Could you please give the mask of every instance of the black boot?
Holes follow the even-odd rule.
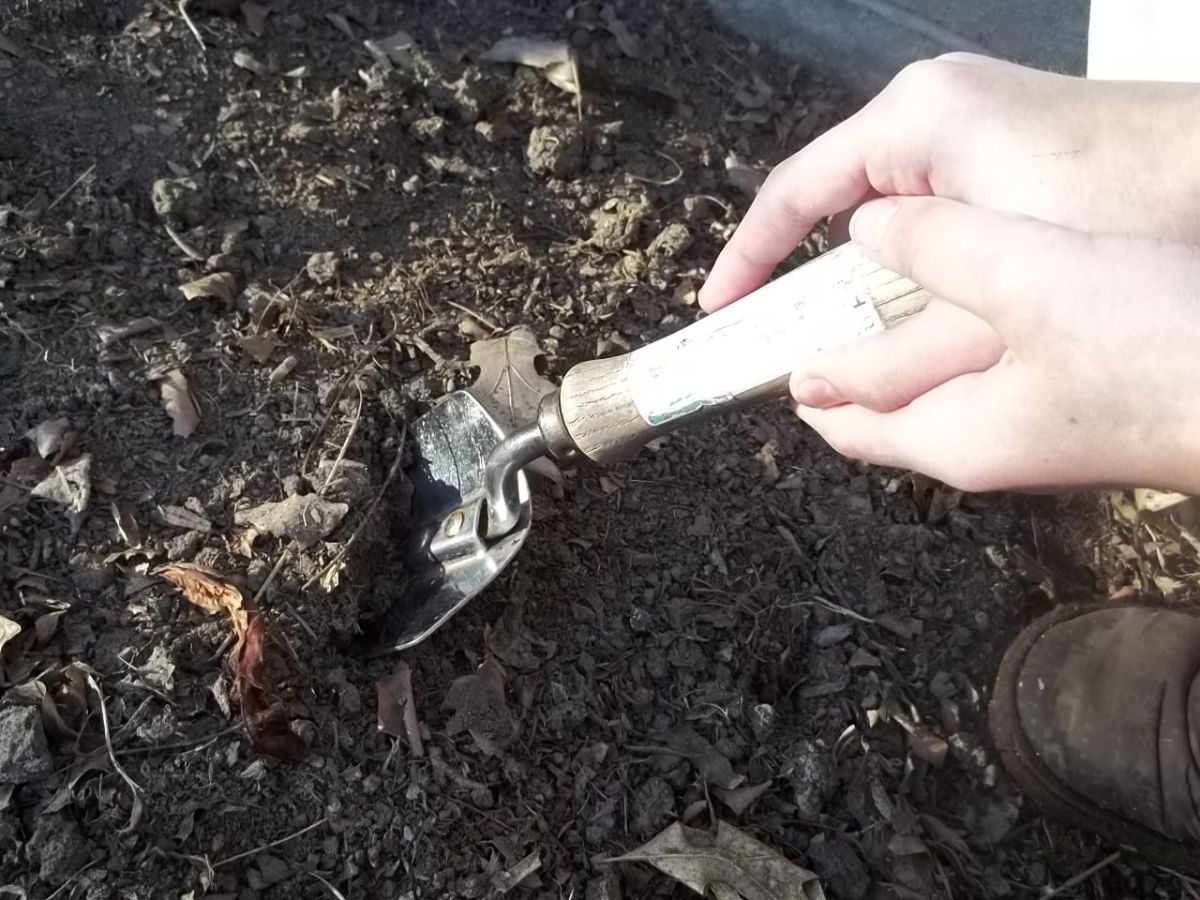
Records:
[[[1200,614],[1181,608],[1111,605],[1064,607],[1028,626],[1007,650],[998,673],[990,709],[991,732],[1007,770],[1023,791],[1054,816],[1101,835],[1114,844],[1134,850],[1157,863],[1189,873],[1200,873]]]

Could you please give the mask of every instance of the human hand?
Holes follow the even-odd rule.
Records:
[[[699,293],[701,306],[710,312],[759,287],[818,221],[881,195],[934,195],[1000,211],[1019,213],[1082,231],[1125,233],[1200,244],[1200,167],[1194,162],[1200,141],[1200,85],[1094,82],[1052,74],[969,54],[953,54],[910,66],[862,110],[775,167]]]
[[[906,275],[941,298],[899,327],[823,353],[792,375],[798,413],[840,453],[869,462],[918,470],[964,490],[1035,489],[1137,484],[1200,493],[1200,249],[1179,243],[1131,236],[1091,234],[1014,214],[984,210],[950,199],[909,197],[871,200],[858,209],[849,223],[852,239],[880,264]]]

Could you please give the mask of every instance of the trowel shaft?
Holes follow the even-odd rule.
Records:
[[[625,355],[579,363],[564,376],[559,392],[544,397],[536,421],[512,434],[495,448],[487,463],[489,534],[503,534],[517,521],[511,486],[517,470],[543,454],[566,460],[582,457],[603,465],[629,457],[653,438],[704,417],[785,395],[788,375],[813,354],[887,329],[924,308],[931,296],[915,283],[870,261],[851,243],[828,252],[678,332]]]

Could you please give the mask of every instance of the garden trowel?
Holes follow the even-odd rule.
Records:
[[[531,524],[530,491],[524,468],[544,456],[565,464],[588,461],[604,466],[625,459],[656,437],[704,417],[787,395],[787,377],[806,357],[889,328],[924,308],[930,295],[910,281],[871,262],[851,243],[815,258],[738,301],[662,339],[621,356],[579,363],[566,373],[559,388],[544,395],[526,422],[505,423],[467,390],[453,392],[413,423],[414,455],[408,474],[414,489],[407,560],[413,581],[367,636],[378,654],[410,648],[429,636],[490,583],[520,550]]]

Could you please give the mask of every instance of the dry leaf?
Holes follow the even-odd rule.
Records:
[[[193,434],[199,422],[199,413],[190,394],[186,378],[180,370],[176,369],[168,372],[162,377],[160,386],[164,408],[173,422],[173,431],[175,435],[186,438]]]
[[[274,350],[278,345],[279,341],[270,334],[251,334],[239,338],[238,342],[241,348],[253,359],[260,364],[267,363]]]
[[[352,28],[345,17],[337,13],[326,13],[325,18],[336,28],[352,40],[356,40],[356,36]]]
[[[185,299],[190,300],[209,297],[218,299],[228,306],[233,305],[237,291],[237,279],[233,274],[226,272],[216,272],[184,284],[179,288]]]
[[[464,730],[468,731],[479,747],[488,755],[499,755],[503,747],[516,737],[517,725],[508,707],[505,694],[503,669],[492,660],[487,660],[472,674],[456,678],[447,692],[443,705],[455,711],[446,726],[446,733],[452,737]]]
[[[35,621],[36,646],[43,646],[51,640],[57,632],[60,619],[66,614],[67,610],[57,610],[40,615]]]
[[[407,52],[415,46],[415,41],[406,31],[401,30],[385,38],[364,40],[364,45],[378,63],[386,68],[394,64],[399,65],[409,65],[412,60],[411,55]]]
[[[6,643],[20,633],[21,629],[20,625],[7,617],[0,615],[0,649],[1,651]]]
[[[45,478],[32,488],[30,495],[65,506],[76,518],[83,513],[89,502],[91,494],[91,458],[89,454],[85,454],[70,464],[56,466]]]
[[[556,390],[555,385],[537,372],[536,360],[543,355],[533,335],[527,328],[519,327],[507,335],[474,343],[470,350],[470,363],[479,368],[479,374],[469,391],[508,432],[535,420],[542,397]]]
[[[242,590],[230,583],[218,572],[198,566],[185,564],[175,564],[161,567],[154,574],[176,585],[191,603],[208,612],[217,613],[223,612],[228,615],[234,628],[235,636],[239,642],[243,640],[247,626],[247,615],[244,607]]]
[[[541,70],[546,79],[565,92],[576,95],[581,93],[576,58],[566,41],[526,37],[507,37],[499,40],[481,58],[488,61],[515,63]]]
[[[122,325],[104,324],[97,327],[97,335],[102,345],[106,346],[159,327],[162,322],[152,317],[140,317]]]
[[[724,805],[737,815],[742,815],[760,797],[770,789],[771,782],[767,781],[757,785],[744,785],[738,788],[730,790],[719,788],[713,789],[713,795]]]
[[[601,17],[607,30],[612,34],[620,50],[625,56],[636,59],[641,58],[641,50],[640,43],[625,24],[617,16],[612,4],[606,4],[601,12]]]
[[[259,613],[246,603],[242,591],[217,572],[193,565],[177,564],[161,567],[155,574],[177,586],[188,600],[199,608],[215,613],[224,612],[229,618],[236,640],[228,655],[234,671],[233,696],[239,702],[242,717],[254,747],[261,753],[285,760],[297,760],[303,755],[304,746],[292,731],[282,704],[270,699],[270,690],[262,674],[265,622]]]
[[[44,422],[26,432],[25,437],[33,443],[37,451],[42,458],[48,458],[56,452],[62,445],[64,436],[70,426],[69,420],[65,418],[61,418]]]
[[[212,531],[212,522],[200,515],[183,507],[171,505],[158,506],[158,511],[164,523],[171,526],[194,531],[205,532]]]
[[[729,760],[710,743],[691,728],[683,727],[668,736],[667,743],[671,750],[689,759],[703,781],[711,786],[728,790],[733,790],[741,786],[746,780],[746,776],[735,773]]]
[[[791,862],[776,851],[723,821],[718,821],[715,836],[708,831],[688,828],[677,822],[635,851],[607,862],[646,862],[702,895],[713,894],[719,897],[739,896],[745,900],[824,900],[825,895],[815,874]]]
[[[377,681],[377,726],[380,731],[394,737],[406,737],[413,757],[424,757],[424,749],[417,717],[412,687],[411,670],[407,663],[400,661],[392,675]]]
[[[259,76],[263,76],[269,74],[268,67],[256,59],[252,54],[245,50],[240,49],[234,52],[232,60],[235,65],[239,67],[247,70]]]
[[[241,4],[240,10],[246,21],[248,29],[257,36],[262,36],[265,31],[266,20],[270,13],[269,8],[251,0]]]
[[[239,699],[242,717],[255,748],[261,753],[286,761],[296,761],[304,757],[305,745],[292,730],[283,703],[273,699],[262,675],[263,647],[265,640],[265,620],[254,610],[248,614],[247,628],[236,659],[235,668],[234,695]]]

